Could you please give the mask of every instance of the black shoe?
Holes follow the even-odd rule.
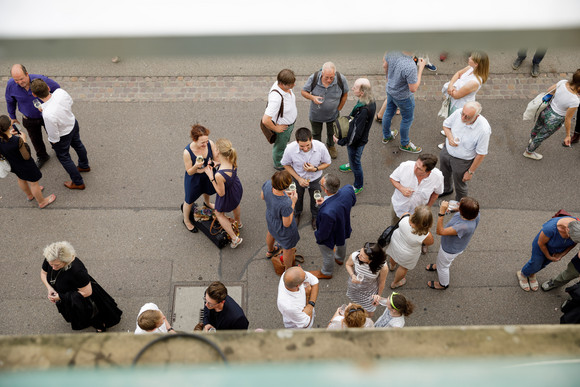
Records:
[[[540,73],[539,66],[539,64],[532,63],[531,76],[534,77],[538,77]]]
[[[312,225],[312,229],[315,231],[317,230],[316,223],[316,218],[312,218],[311,225]]]
[[[440,197],[447,196],[452,194],[455,191],[451,190],[449,191],[443,192],[443,193],[438,196]]]
[[[512,67],[515,71],[516,70],[520,67],[522,63],[525,58],[523,58],[517,57],[514,61],[512,65]]]
[[[278,171],[283,171],[285,168],[283,166],[277,167],[274,166],[274,169]]]
[[[36,162],[39,169],[50,159],[50,156],[48,154],[47,156],[42,158],[38,157]]]
[[[296,215],[295,213],[294,217],[296,222],[297,227],[299,225],[300,221],[301,214]]]

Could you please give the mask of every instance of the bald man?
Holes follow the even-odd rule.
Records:
[[[11,69],[11,78],[7,84],[5,95],[8,113],[13,124],[19,122],[16,115],[16,107],[20,111],[23,117],[22,123],[29,135],[29,137],[36,152],[38,168],[41,168],[50,157],[47,152],[44,142],[42,132],[42,127],[45,127],[41,112],[34,106],[33,102],[36,98],[32,94],[30,87],[32,80],[40,78],[49,86],[51,92],[60,88],[59,84],[45,76],[36,74],[29,74],[26,69],[22,64],[14,64]]]
[[[294,329],[301,329],[312,328],[315,315],[314,309],[319,290],[318,280],[315,276],[299,267],[290,267],[282,275],[279,282],[277,304],[279,310],[282,315],[285,328]]]
[[[443,122],[443,129],[446,136],[446,143],[440,153],[440,165],[444,180],[444,191],[440,197],[452,194],[454,186],[456,191],[455,200],[459,201],[468,194],[467,183],[473,176],[487,154],[491,132],[491,128],[487,120],[480,114],[482,110],[481,104],[476,101],[470,101],[464,105],[462,110],[457,110]]]
[[[348,94],[348,84],[346,78],[337,71],[335,65],[331,62],[325,62],[321,70],[316,72],[309,77],[301,92],[302,96],[311,101],[310,107],[309,118],[311,123],[313,136],[315,140],[321,141],[323,124],[326,123],[327,132],[326,145],[332,159],[337,159],[337,151],[333,139],[333,122],[338,118],[339,114],[346,102]]]

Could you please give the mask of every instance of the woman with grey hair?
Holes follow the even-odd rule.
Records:
[[[353,172],[355,177],[353,185],[355,190],[355,194],[361,193],[363,189],[364,179],[363,171],[361,163],[362,154],[365,146],[368,141],[368,135],[373,122],[373,118],[376,111],[376,107],[369,80],[365,78],[359,78],[355,82],[352,88],[353,93],[359,99],[350,114],[351,118],[348,133],[345,137],[338,139],[335,134],[334,140],[337,144],[342,146],[346,145],[348,153],[349,163],[341,165],[338,169],[342,172]]]
[[[113,299],[88,273],[84,265],[76,255],[74,248],[69,242],[63,241],[50,244],[43,250],[45,259],[42,265],[41,279],[48,292],[47,298],[57,306],[58,311],[62,314],[66,321],[70,323],[73,330],[81,330],[91,326],[95,328],[97,332],[104,332],[108,328],[119,323],[122,313]]]

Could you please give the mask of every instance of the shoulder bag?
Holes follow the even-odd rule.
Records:
[[[409,214],[406,214],[401,217],[397,223],[386,228],[383,232],[379,238],[377,243],[382,247],[380,248],[384,248],[390,243],[392,235],[394,232],[399,226],[400,221],[404,218],[409,216]]]
[[[263,124],[262,120],[260,120],[260,127],[264,135],[269,143],[272,144],[276,141],[277,133],[268,128]],[[281,117],[283,117],[284,104],[284,100],[282,94],[277,90],[271,90],[276,92],[280,95],[281,99],[281,102],[279,111],[277,115],[276,122]]]

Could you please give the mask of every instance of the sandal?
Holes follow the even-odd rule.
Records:
[[[305,260],[303,256],[301,255],[296,254],[295,257],[295,262],[302,263],[304,263]]]
[[[230,245],[231,248],[234,249],[238,247],[243,241],[243,238],[240,237],[236,237],[236,240],[231,242]]]
[[[395,289],[400,287],[406,284],[406,278],[401,279],[398,283],[393,285],[393,284],[390,285],[391,289]]]
[[[450,286],[448,285],[444,286],[439,283],[440,282],[434,281],[428,281],[427,284],[428,287],[432,289],[439,290],[444,290],[448,288]],[[440,287],[436,287],[435,284],[437,283]]]
[[[539,284],[535,275],[529,277],[529,285],[531,290],[534,291],[534,292],[539,290]]]
[[[391,265],[390,260],[391,259],[387,258],[388,262],[388,267],[390,271],[395,271],[395,269],[397,268],[397,264],[396,261],[394,265]]]
[[[34,196],[27,196],[27,201],[31,202],[32,201],[35,199]],[[40,189],[42,193],[44,190],[44,186],[40,186]]]
[[[55,194],[51,194],[47,199],[48,199],[48,201],[47,203],[43,205],[39,205],[40,210],[41,209],[45,208],[51,204],[56,200],[56,196]]]
[[[377,113],[375,116],[375,121],[379,122],[377,123],[382,123],[382,118],[379,117]]]
[[[519,284],[522,289],[527,292],[531,291],[530,290],[530,287],[528,282],[528,278],[524,276],[523,275],[520,270],[516,274],[519,281]]]
[[[280,246],[276,244],[275,243],[274,248],[272,251],[267,251],[266,255],[266,259],[270,259],[276,255],[281,251],[281,246]]]
[[[426,268],[427,271],[431,271],[432,272],[437,271],[436,264],[429,264]]]

